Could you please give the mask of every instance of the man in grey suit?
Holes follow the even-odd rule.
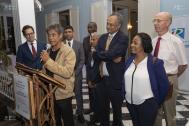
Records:
[[[75,52],[76,56],[75,74],[75,86],[74,90],[76,99],[77,108],[76,112],[77,118],[80,123],[84,123],[85,121],[84,117],[83,116],[83,106],[82,89],[82,70],[85,60],[83,45],[83,44],[78,41],[77,41],[73,39],[74,34],[74,30],[72,26],[66,26],[64,30],[65,43],[71,47],[72,47]]]

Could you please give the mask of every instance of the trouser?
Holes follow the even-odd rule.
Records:
[[[77,110],[76,108],[76,114],[83,114],[83,105],[82,90],[82,73],[81,73],[76,76],[78,77],[75,77],[75,82],[74,86],[75,85],[74,90],[76,101]]]
[[[155,121],[158,109],[158,105],[154,98],[149,98],[151,99],[146,99],[143,104],[138,105],[130,104],[127,102],[127,107],[131,116],[133,124],[133,126],[153,126],[153,125]]]
[[[96,87],[92,88],[89,88],[89,95],[90,109],[93,111],[91,112],[95,112],[96,106]]]
[[[143,104],[138,105],[130,104],[127,102],[127,106],[131,116],[133,124],[133,126],[153,126],[153,125],[155,121],[159,105],[158,107],[158,105],[154,98],[149,98],[151,99],[146,99]]]
[[[176,100],[178,92],[178,82],[177,75],[173,75],[175,76],[168,76],[169,81],[173,84],[173,92],[172,97],[167,100],[165,100],[161,107],[158,111],[158,112],[154,126],[162,126],[162,120],[165,114],[165,116],[166,126],[176,126]]]
[[[63,118],[63,122],[64,126],[74,126],[73,112],[72,105],[72,98],[66,98],[68,99],[56,100],[54,106],[55,116],[56,122],[56,126],[62,126],[62,120]]]
[[[110,107],[110,101],[112,106],[113,112],[113,126],[122,126],[122,114],[121,110],[122,102],[122,93],[121,89],[112,89],[112,85],[111,87],[110,83],[115,83],[110,81],[108,77],[103,77],[103,78],[102,82],[98,84],[96,88],[97,94],[98,112],[99,120],[101,124],[101,126],[108,126],[110,125],[109,121]]]

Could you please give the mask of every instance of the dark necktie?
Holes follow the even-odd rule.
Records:
[[[154,57],[158,57],[158,55],[160,44],[161,37],[159,37],[156,44],[154,52]]]
[[[71,43],[72,42],[68,41],[68,44],[71,48]]]
[[[32,42],[31,44],[32,49],[32,53],[33,59],[36,55],[36,51],[34,46]]]

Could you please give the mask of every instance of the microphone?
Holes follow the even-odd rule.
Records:
[[[47,50],[51,48],[51,45],[47,43],[46,46],[45,50],[47,51]]]
[[[45,51],[48,51],[51,47],[51,45],[47,43],[45,49]],[[42,63],[42,59],[40,59],[41,64]]]

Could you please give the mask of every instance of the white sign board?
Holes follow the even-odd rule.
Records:
[[[176,16],[178,17],[174,17],[172,21],[172,24],[170,28],[171,32],[177,36],[183,41],[186,48],[189,48],[189,22],[188,24],[189,20],[189,16]]]
[[[31,116],[30,112],[29,97],[28,81],[28,78],[24,76],[20,75],[14,75],[14,86],[15,98],[16,112],[18,113],[22,116],[29,120],[30,118],[30,114]]]

